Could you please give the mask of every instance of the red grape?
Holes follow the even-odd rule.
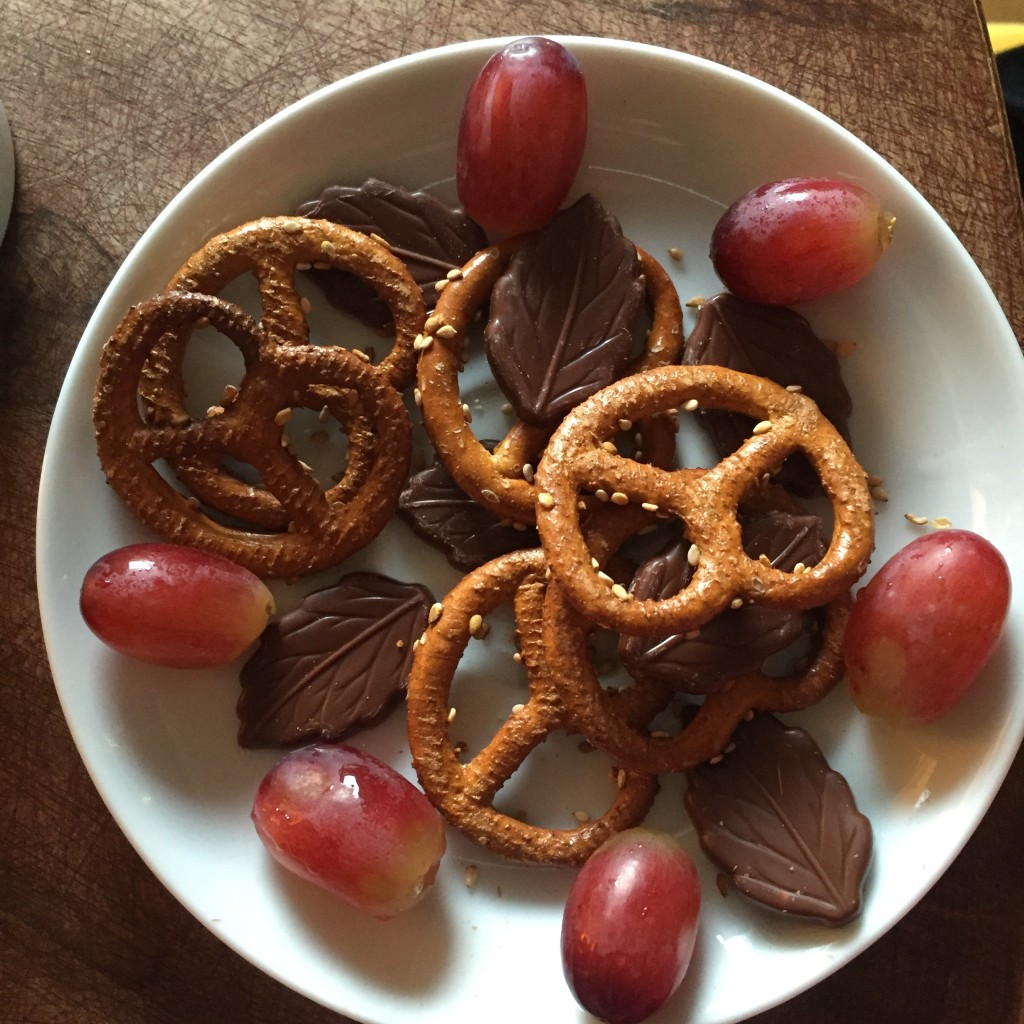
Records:
[[[810,301],[853,285],[867,275],[890,244],[894,218],[883,211],[876,197],[860,186],[846,181],[811,178],[793,178],[760,186],[735,201],[723,215],[713,231],[710,252],[714,268],[728,289],[741,298],[766,304],[789,305]]]
[[[250,571],[222,557],[184,546],[164,543],[142,543],[119,548],[98,559],[85,574],[80,595],[80,610],[87,624],[101,640],[122,654],[148,663],[177,668],[198,668],[226,664],[242,654],[261,634],[274,610],[274,601],[266,585]]]
[[[566,196],[578,171],[586,139],[588,114],[585,79],[573,54],[557,42],[542,37],[527,37],[515,41],[491,57],[468,91],[458,130],[456,179],[459,198],[467,214],[488,230],[500,235],[517,233],[541,227],[556,213]]]
[[[1008,611],[1011,589],[1008,566],[999,551],[986,539],[968,530],[943,530],[917,538],[895,554],[857,594],[846,631],[846,657],[849,680],[855,702],[865,713],[895,718],[911,723],[927,723],[942,717],[959,701],[990,657]]]
[[[576,999],[588,1012],[611,1024],[631,1024],[645,1019],[665,1002],[679,986],[687,970],[695,943],[701,898],[698,875],[692,859],[669,834],[652,829],[636,828],[618,833],[598,849],[582,867],[572,887],[564,910],[561,945],[564,975]]]
[[[339,896],[356,908],[378,918],[388,918],[414,907],[431,887],[446,845],[443,822],[424,794],[396,770],[365,752],[347,745],[316,744],[291,751],[263,778],[253,801],[252,818],[259,836],[274,858],[287,869]]]

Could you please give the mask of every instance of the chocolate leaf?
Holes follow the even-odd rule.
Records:
[[[399,500],[398,511],[419,535],[442,550],[454,567],[464,571],[470,571],[501,555],[517,549],[538,546],[539,539],[535,528],[517,529],[474,501],[459,487],[443,464],[439,462],[411,476]],[[484,446],[493,444],[484,440]]]
[[[771,715],[757,715],[751,722],[741,724],[733,736],[735,747],[716,764],[706,764],[689,772],[685,802],[704,851],[733,881],[739,891],[772,908],[832,925],[843,924],[858,915],[862,906],[862,888],[872,849],[872,831],[868,819],[860,813],[846,780],[828,764],[819,747],[803,729],[787,727]]]
[[[433,596],[422,586],[402,583],[376,573],[351,573],[333,586],[307,596],[295,610],[274,620],[265,630],[259,645],[242,670],[237,712],[240,722],[238,742],[245,747],[290,745],[308,739],[336,740],[377,718],[402,696],[407,683],[414,641],[424,630]]]
[[[738,609],[728,609],[693,634],[674,634],[662,637],[621,636],[618,649],[624,666],[632,676],[695,694],[715,693],[740,674],[758,669],[772,655],[784,650],[811,624],[810,617],[797,609],[763,607],[749,602]],[[790,571],[799,561],[811,566],[820,560],[825,550],[818,516],[775,511],[743,517],[744,550],[753,559],[764,553],[775,567]],[[687,560],[689,541],[673,541],[638,567],[629,590],[640,599],[663,599],[679,593],[689,582],[693,572]]]
[[[496,380],[522,420],[541,427],[559,421],[571,408],[618,377],[626,367],[633,347],[632,330],[643,300],[643,281],[635,247],[623,237],[618,223],[589,193],[558,215],[515,254],[492,291],[489,318],[485,330],[486,351]]]
[[[818,338],[806,318],[792,309],[747,302],[727,292],[703,301],[694,329],[686,340],[681,361],[685,364],[717,365],[768,378],[783,386],[799,386],[817,405],[844,437],[849,438],[848,421],[852,411],[852,400],[841,378],[839,363],[833,351]],[[701,413],[702,422],[709,430],[721,455],[730,454],[749,434],[752,421],[740,415],[716,410],[706,410]],[[818,488],[817,476],[803,456],[786,462],[780,481],[801,494],[815,493]]]
[[[486,236],[480,227],[460,211],[451,209],[430,193],[414,192],[371,178],[358,188],[338,185],[326,187],[317,199],[302,204],[296,211],[299,215],[330,220],[366,234],[375,234],[386,240],[395,254],[405,263],[411,275],[424,290],[424,303],[433,306],[437,295],[434,284],[454,268],[460,267],[487,244]],[[366,282],[348,273],[333,271],[318,272],[318,279],[329,301],[375,324],[385,323],[389,318],[387,307]]]

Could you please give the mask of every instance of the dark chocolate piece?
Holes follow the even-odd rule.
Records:
[[[519,249],[492,290],[489,315],[484,334],[487,355],[495,378],[520,419],[534,425],[549,426],[559,422],[572,407],[621,376],[633,351],[633,330],[643,303],[644,284],[636,249],[623,235],[616,219],[605,211],[595,196],[587,194],[561,213]]]
[[[799,386],[816,404],[842,435],[848,440],[852,400],[841,378],[838,360],[832,350],[817,337],[807,319],[792,309],[747,302],[727,292],[705,300],[701,305],[696,325],[686,341],[681,361],[685,364],[718,365],[768,378],[783,386]],[[715,410],[703,410],[700,416],[722,456],[732,453],[749,434],[753,421],[742,415]],[[801,456],[786,461],[779,481],[800,494],[815,494],[820,486],[816,475],[805,458]]]
[[[358,188],[338,185],[327,187],[317,199],[302,204],[296,212],[302,216],[326,219],[369,235],[375,234],[386,240],[394,253],[405,263],[411,275],[423,289],[425,305],[430,309],[438,297],[434,285],[452,270],[461,266],[488,243],[486,235],[478,225],[459,210],[451,209],[430,193],[414,192],[371,178]],[[367,283],[354,275],[338,271],[320,271],[316,276],[329,301],[375,326],[381,326],[391,319],[387,307]]]
[[[373,572],[347,574],[335,585],[307,596],[296,609],[272,621],[261,638],[260,644],[241,671],[242,690],[236,707],[240,723],[237,742],[244,747],[287,746],[313,739],[335,741],[377,719],[403,696],[411,664],[413,644],[425,627],[433,597],[425,587],[400,582]]]
[[[760,668],[769,657],[785,649],[812,624],[813,616],[798,610],[765,607],[750,603],[736,609],[728,609],[693,634],[675,634],[665,637],[621,636],[619,646],[620,657],[629,674],[692,694],[706,694],[722,689],[730,679]],[[809,566],[817,563],[826,552],[818,516],[775,512],[742,517],[744,549],[752,559],[764,554],[775,567],[789,571],[800,561]],[[689,582],[694,572],[687,559],[690,543],[685,540],[672,542],[638,568],[629,590],[639,599],[664,599],[680,592]]]
[[[444,552],[451,565],[458,569],[468,572],[499,556],[518,549],[539,546],[539,538],[535,527],[517,528],[474,501],[459,487],[443,464],[437,462],[421,471],[411,475],[399,499],[398,511],[418,535]],[[494,445],[494,441],[482,441],[486,448]]]
[[[733,737],[734,747],[716,764],[705,764],[689,772],[685,803],[705,854],[733,880],[736,889],[770,908],[830,925],[842,925],[858,915],[862,908],[862,889],[872,850],[871,822],[860,812],[846,779],[829,766],[820,748],[804,729],[786,727],[772,715],[762,714],[739,726]]]

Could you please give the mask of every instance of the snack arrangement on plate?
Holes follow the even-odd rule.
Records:
[[[670,834],[643,827],[664,773],[686,773],[678,830],[694,825],[703,851],[739,893],[798,919],[840,926],[858,915],[872,848],[871,826],[811,735],[774,717],[820,702],[849,671],[854,698],[864,711],[930,721],[952,708],[994,649],[1010,599],[1008,568],[991,544],[967,530],[941,530],[913,541],[853,599],[871,559],[879,486],[856,460],[847,423],[852,407],[836,353],[790,305],[849,287],[871,271],[893,238],[893,220],[862,187],[813,177],[772,183],[736,200],[709,239],[712,261],[728,291],[703,300],[689,336],[671,275],[592,193],[564,206],[584,149],[587,88],[572,54],[551,40],[529,38],[496,53],[470,89],[459,128],[457,182],[464,211],[383,181],[333,184],[294,212],[275,212],[217,235],[187,259],[160,294],[132,307],[103,350],[93,409],[99,459],[112,489],[161,541],[100,559],[82,586],[82,614],[99,637],[127,655],[166,664],[227,664],[259,638],[240,675],[238,743],[292,749],[253,791],[256,832],[281,864],[379,918],[405,911],[429,892],[446,845],[442,820],[488,850],[518,861],[579,869],[564,916],[562,955],[567,982],[581,1006],[613,1024],[646,1019],[684,982],[702,902],[693,862]],[[569,733],[610,761],[610,804],[562,829],[534,822],[495,799],[526,758],[553,733]],[[505,607],[523,693],[476,751],[458,738],[452,688],[467,648]],[[346,570],[345,563],[398,516],[465,575],[449,594],[432,594],[422,582]],[[244,364],[240,380],[203,412],[189,408],[187,356],[193,336],[212,331],[227,339]],[[459,377],[469,359],[485,360],[509,407],[504,438],[477,437]],[[341,338],[311,336],[303,276],[318,283],[325,300],[379,333],[385,354],[349,349]],[[403,708],[418,789],[346,741]],[[288,582],[337,569],[339,579],[278,615],[261,579]],[[303,416],[330,454],[326,467],[305,461],[289,428]],[[688,461],[686,417],[718,453],[710,466]],[[221,294],[255,279],[256,313]],[[425,463],[413,440],[421,426],[431,446]],[[162,627],[185,618],[185,633],[168,637]],[[619,666],[615,686],[603,680],[609,659]],[[657,918],[637,918],[652,900],[662,908]],[[622,901],[601,902],[613,882]]]

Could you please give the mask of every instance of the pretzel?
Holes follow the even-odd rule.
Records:
[[[395,342],[377,368],[385,380],[400,391],[411,383],[415,358],[413,344],[422,326],[424,313],[420,291],[403,264],[384,247],[363,234],[323,220],[294,217],[264,217],[214,237],[190,257],[172,278],[166,290],[216,294],[237,277],[250,273],[256,278],[261,304],[261,324],[266,336],[278,345],[308,345],[309,331],[302,300],[295,287],[295,272],[305,265],[330,266],[351,272],[371,283],[391,311]],[[274,530],[286,528],[289,514],[266,489],[250,485],[219,465],[203,458],[182,458],[173,463],[177,476],[202,502],[222,512]],[[139,390],[152,422],[179,423],[187,416],[182,364],[192,325],[184,325],[163,337],[144,366]],[[350,419],[344,404],[325,402],[330,413],[341,422],[350,440],[362,427]],[[367,449],[365,442],[351,448],[357,454]],[[350,461],[348,478],[354,479],[356,468]]]
[[[135,513],[165,539],[220,553],[264,576],[294,577],[332,566],[369,542],[391,518],[410,462],[411,426],[400,394],[374,368],[344,348],[281,344],[242,309],[212,296],[170,292],[133,307],[104,348],[94,400],[94,421],[99,459],[112,487]],[[138,407],[137,388],[143,366],[160,339],[203,318],[239,347],[247,369],[235,399],[218,414],[194,421],[186,415],[172,423],[146,423]],[[274,531],[221,522],[207,514],[194,497],[182,493],[156,469],[161,458],[173,464],[194,458],[212,464],[229,455],[256,468],[268,493],[287,511],[287,527]],[[364,486],[356,487],[344,477],[337,487],[323,490],[311,471],[285,446],[281,412],[296,407],[321,408],[344,403],[364,429],[351,441],[367,447],[353,462]]]
[[[554,864],[579,864],[615,831],[640,823],[658,791],[655,777],[637,772],[621,772],[614,800],[602,816],[567,829],[543,828],[495,810],[493,798],[531,751],[555,731],[578,732],[581,724],[566,712],[541,651],[541,612],[545,586],[545,562],[540,549],[517,551],[494,560],[463,578],[442,603],[442,612],[417,644],[406,697],[410,751],[422,787],[447,820],[484,847],[517,860]],[[467,762],[462,764],[449,736],[450,694],[456,670],[474,630],[475,616],[485,616],[503,603],[514,602],[521,657],[528,673],[528,693],[522,705],[515,707],[483,749]]]
[[[539,533],[552,573],[570,602],[591,620],[610,629],[638,635],[665,635],[693,630],[738,600],[800,609],[820,606],[842,595],[865,570],[873,548],[873,512],[865,474],[842,437],[806,396],[790,392],[766,379],[714,366],[669,366],[648,370],[610,385],[572,410],[552,435],[536,473]],[[695,567],[689,586],[667,599],[634,600],[620,587],[611,587],[599,574],[582,533],[579,504],[582,496],[599,488],[613,496],[680,520],[693,548]],[[820,477],[834,520],[830,543],[821,562],[797,572],[785,572],[745,555],[738,515],[740,504],[795,451],[803,451]],[[665,470],[636,462],[601,446],[615,435],[620,418],[636,420],[688,405],[740,412],[758,422],[752,434],[736,451],[712,467]]]
[[[560,699],[577,721],[585,738],[620,764],[635,771],[659,773],[687,770],[722,755],[738,723],[758,711],[790,712],[804,709],[821,700],[844,674],[843,640],[851,602],[848,591],[831,601],[825,609],[816,653],[806,667],[775,678],[757,670],[733,679],[724,689],[705,696],[696,713],[676,735],[653,734],[622,713],[615,700],[630,694],[638,706],[656,709],[666,689],[648,682],[637,682],[629,689],[615,692],[601,685],[591,663],[586,639],[593,626],[570,604],[564,591],[557,585],[549,585],[545,599],[543,625],[544,653]]]
[[[529,525],[535,521],[536,488],[524,476],[524,464],[535,464],[551,431],[518,421],[491,452],[469,430],[460,397],[458,380],[468,328],[515,252],[529,236],[519,236],[477,253],[462,269],[460,277],[447,283],[430,318],[426,321],[424,346],[417,364],[417,378],[424,423],[438,456],[463,490],[484,507],[512,521]],[[644,351],[633,364],[632,371],[670,363],[678,357],[682,344],[682,314],[677,293],[668,275],[656,260],[638,248],[648,302],[652,309],[652,324]],[[657,464],[670,462],[676,445],[670,422],[660,418],[639,425],[645,458]]]

